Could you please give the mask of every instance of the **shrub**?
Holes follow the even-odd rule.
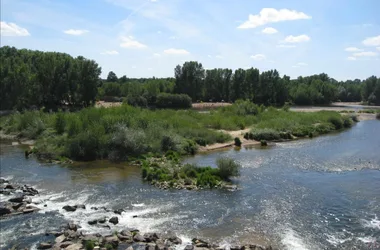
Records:
[[[235,113],[238,115],[244,116],[247,115],[257,115],[259,112],[259,107],[255,104],[247,100],[246,101],[242,100],[238,100],[234,103],[233,108],[235,109]]]
[[[217,166],[219,170],[219,174],[222,179],[227,180],[231,177],[234,176],[238,176],[239,174],[239,172],[240,164],[236,163],[233,159],[227,158],[218,158],[216,162]]]
[[[350,118],[353,119],[351,120],[355,122],[359,122],[358,116],[356,115],[351,115]]]
[[[234,142],[235,146],[240,147],[242,144],[241,140],[239,139],[241,138],[236,137],[234,140]]]
[[[333,124],[336,130],[338,130],[342,128],[343,128],[343,122],[341,118],[339,117],[331,117],[327,120],[332,124]]]
[[[111,149],[111,153],[109,156],[110,160],[117,161],[126,160],[128,156],[136,156],[141,155],[148,152],[149,150],[147,143],[146,135],[144,131],[139,129],[133,129],[122,126],[119,126],[116,131],[110,138],[109,147]]]
[[[133,96],[129,96],[126,98],[126,102],[130,105],[135,107],[139,107],[146,108],[148,105],[146,98],[145,98],[141,96],[135,96],[131,95]]]
[[[261,140],[260,142],[261,146],[267,146],[268,145],[266,140]]]
[[[380,113],[377,113],[376,116],[377,119],[380,119]]]
[[[343,126],[346,128],[348,128],[352,126],[353,121],[350,117],[346,116],[344,116],[342,117],[343,121]]]
[[[203,138],[196,138],[195,141],[198,145],[202,146],[206,146],[207,144],[206,140]]]
[[[187,139],[185,140],[184,140],[182,148],[184,152],[184,154],[194,155],[197,151],[198,149],[197,145],[193,140]]]
[[[281,138],[279,132],[273,129],[255,129],[250,133],[252,133],[252,137],[253,139],[258,141],[265,140],[270,141],[274,140],[278,140]]]
[[[319,135],[320,134],[325,134],[331,132],[336,127],[330,123],[321,123],[323,124],[318,124],[315,128]]]
[[[156,104],[157,108],[165,108],[184,109],[188,109],[192,107],[192,101],[190,97],[188,95],[184,94],[175,94],[161,93],[157,95]]]
[[[85,249],[88,250],[93,250],[95,246],[94,242],[92,241],[86,241],[85,245]]]
[[[55,118],[55,122],[54,127],[57,133],[58,134],[60,134],[64,133],[65,128],[66,124],[66,119],[65,121],[64,113],[60,112],[58,112]]]
[[[164,152],[171,150],[172,151],[180,151],[181,139],[177,137],[172,135],[164,135],[161,140],[161,150]]]

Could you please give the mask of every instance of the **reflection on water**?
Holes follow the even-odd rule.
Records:
[[[334,135],[277,144],[271,148],[264,150],[256,148],[223,151],[187,158],[186,162],[215,166],[215,160],[221,156],[229,156],[242,163],[241,176],[233,180],[241,187],[238,191],[232,192],[221,190],[192,191],[176,190],[169,191],[159,190],[141,181],[140,171],[138,167],[101,161],[86,163],[77,163],[71,166],[43,165],[32,159],[25,159],[21,151],[15,147],[2,145],[1,156],[1,175],[17,181],[31,184],[42,190],[40,196],[34,198],[42,209],[38,214],[11,218],[0,221],[2,247],[18,242],[23,246],[29,246],[45,239],[44,232],[48,229],[55,229],[69,219],[81,224],[83,231],[107,233],[104,228],[88,225],[87,221],[104,216],[116,216],[112,211],[108,212],[90,209],[94,207],[122,208],[126,211],[119,216],[120,223],[110,230],[118,230],[128,227],[140,228],[140,230],[161,232],[176,231],[185,241],[197,236],[225,244],[236,242],[249,242],[270,243],[283,249],[367,249],[366,242],[380,240],[380,132],[380,123],[376,121],[366,121],[359,123],[351,129]],[[85,203],[86,210],[69,213],[62,210],[63,205]]]

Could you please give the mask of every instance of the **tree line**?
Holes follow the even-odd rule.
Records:
[[[249,100],[258,104],[282,106],[287,102],[299,105],[324,105],[336,101],[355,102],[360,101],[380,105],[380,79],[373,75],[365,80],[338,81],[325,74],[315,75],[293,79],[285,75],[281,76],[277,70],[261,71],[257,68],[243,69],[211,69],[205,70],[200,62],[191,61],[175,67],[173,78],[129,78],[125,75],[119,78],[113,71],[109,72],[107,79],[100,79],[101,69],[96,62],[80,56],[75,58],[63,53],[35,51],[4,46],[0,50],[0,97],[1,110],[38,108],[57,109],[64,106],[81,107],[91,106],[96,100],[115,101],[124,101],[134,106],[148,106],[182,108],[191,106],[191,102],[234,102],[240,99]]]
[[[95,61],[87,59],[81,56],[74,58],[68,54],[53,52],[47,52],[35,51],[24,49],[19,50],[13,47],[4,46],[0,48],[0,94],[1,98],[0,103],[2,110],[18,109],[22,109],[34,107],[38,108],[43,107],[53,110],[66,105],[67,106],[86,107],[92,105],[95,101],[100,80],[101,69]]]

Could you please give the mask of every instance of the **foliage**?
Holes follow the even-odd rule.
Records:
[[[99,82],[99,77],[101,73],[101,69],[95,61],[89,60],[81,56],[74,58],[67,54],[54,52],[45,52],[22,49],[19,50],[13,47],[4,46],[0,48],[0,58],[2,63],[0,65],[0,107],[5,110],[14,109],[20,110],[35,107],[57,110],[59,107],[70,106],[86,107],[94,103],[97,92],[97,86]]]
[[[173,94],[161,93],[157,95],[156,106],[159,108],[166,108],[183,109],[187,109],[192,107],[192,103],[191,99],[188,95],[182,94]]]
[[[222,179],[227,180],[231,177],[240,175],[239,174],[239,168],[241,167],[239,163],[236,162],[232,159],[222,157],[224,158],[218,158],[216,162],[217,166],[219,170],[219,175]]]
[[[242,144],[241,140],[239,140],[241,139],[237,137],[235,138],[234,139],[234,145],[238,147],[240,147]]]

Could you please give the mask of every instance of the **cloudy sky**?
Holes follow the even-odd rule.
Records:
[[[205,68],[242,68],[255,67],[261,70],[275,69],[294,78],[300,75],[309,75],[324,72],[339,80],[354,78],[364,78],[374,75],[380,76],[380,0],[321,0],[315,1],[293,0],[95,0],[1,0],[1,46],[8,45],[20,48],[65,52],[75,56],[81,55],[96,60],[102,68],[104,77],[111,69],[119,76],[126,75],[130,77],[162,77],[173,76],[175,66],[189,60],[196,60],[202,63]]]

